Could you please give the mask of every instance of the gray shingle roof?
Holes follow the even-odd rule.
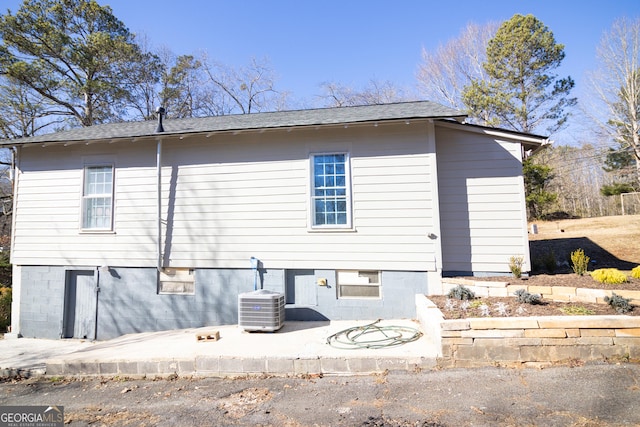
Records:
[[[303,126],[332,125],[365,122],[427,118],[465,118],[465,113],[428,101],[417,101],[389,104],[288,111],[168,120],[163,121],[164,135],[178,135],[197,133],[284,128]],[[0,141],[0,145],[19,145],[37,143],[57,143],[156,136],[157,121],[151,120],[143,122],[126,122],[105,124],[31,137]]]

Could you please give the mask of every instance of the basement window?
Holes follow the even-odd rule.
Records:
[[[186,295],[195,295],[195,277],[193,269],[185,268],[163,268],[159,275],[158,293],[161,294]]]
[[[381,298],[381,286],[380,271],[361,270],[355,271],[342,270],[337,272],[337,282],[338,298],[364,298],[377,299]]]

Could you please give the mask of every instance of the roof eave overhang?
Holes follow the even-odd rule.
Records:
[[[394,123],[409,123],[413,121],[424,120],[432,121],[437,120],[451,120],[455,123],[461,123],[466,119],[467,115],[461,115],[457,116],[441,116],[425,117],[421,116],[397,118],[364,120],[354,121],[344,121],[332,123],[321,123],[297,124],[267,127],[218,129],[208,130],[182,132],[169,130],[161,133],[156,133],[136,135],[129,135],[106,138],[86,139],[50,140],[30,141],[20,142],[20,139],[8,140],[0,142],[0,147],[8,148],[20,146],[46,147],[47,146],[62,145],[62,146],[83,144],[88,145],[131,141],[135,142],[142,141],[156,141],[159,139],[183,139],[195,136],[206,136],[207,138],[215,135],[254,132],[277,131],[290,131],[294,129],[324,128],[339,127],[359,126],[371,124]]]
[[[465,123],[458,123],[446,120],[439,120],[438,123],[441,126],[457,129],[462,129],[468,131],[496,137],[503,139],[509,140],[513,142],[520,143],[525,151],[529,151],[533,154],[546,147],[552,144],[552,142],[548,137],[508,130],[477,125]]]

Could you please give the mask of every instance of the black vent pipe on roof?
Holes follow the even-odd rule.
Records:
[[[156,111],[158,118],[158,124],[156,129],[156,133],[160,133],[164,132],[163,123],[163,115],[165,114],[165,110],[164,108],[160,106],[161,107],[157,107]]]

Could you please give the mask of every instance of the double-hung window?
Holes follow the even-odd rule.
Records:
[[[330,154],[313,154],[311,157],[312,181],[311,196],[312,228],[351,228],[351,210],[349,170],[349,157],[347,153],[332,153]]]
[[[82,230],[112,230],[113,222],[113,165],[100,165],[98,166],[86,166],[84,169],[84,182],[82,200]]]

